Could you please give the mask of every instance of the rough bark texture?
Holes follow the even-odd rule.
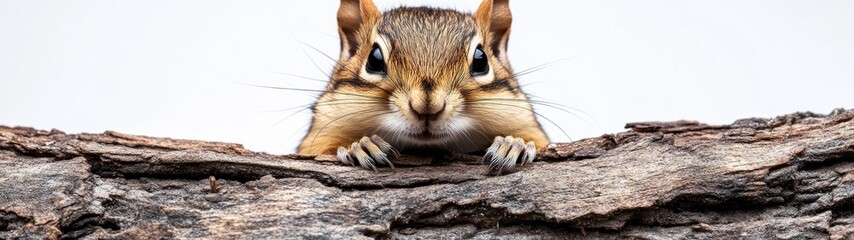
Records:
[[[76,134],[20,128],[0,127],[0,239],[13,238],[258,238],[282,235],[313,238],[373,238],[418,239],[422,238],[591,239],[639,238],[644,239],[716,239],[723,238],[768,239],[854,239],[854,111],[837,110],[827,116],[801,112],[770,119],[746,119],[719,126],[686,121],[635,123],[626,125],[631,131],[563,144],[555,144],[541,151],[538,161],[503,176],[486,176],[477,156],[454,154],[424,157],[405,156],[396,163],[397,169],[375,172],[335,164],[330,156],[273,155],[250,152],[235,144],[153,138],[109,132],[102,134]]]

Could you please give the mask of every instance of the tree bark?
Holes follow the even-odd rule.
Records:
[[[90,238],[94,239],[231,238],[262,238],[266,237],[434,239],[470,238],[543,239],[722,239],[854,239],[854,110],[837,110],[828,115],[797,113],[770,119],[743,119],[728,125],[710,125],[687,121],[631,123],[627,132],[553,145],[541,150],[537,161],[502,176],[488,176],[477,155],[447,154],[432,156],[404,156],[395,162],[396,169],[376,172],[336,164],[332,156],[273,155],[249,151],[236,144],[167,139],[108,132],[101,134],[70,134],[17,127],[0,127],[0,238]]]

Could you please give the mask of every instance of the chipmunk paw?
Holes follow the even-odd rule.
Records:
[[[504,171],[511,169],[517,165],[521,166],[534,160],[537,152],[536,147],[533,141],[526,142],[522,139],[509,136],[504,137],[496,136],[493,143],[487,150],[482,160],[489,163],[489,173],[495,173],[500,175]]]
[[[349,148],[339,147],[337,151],[337,159],[342,163],[347,165],[358,166],[367,169],[371,169],[377,172],[377,167],[387,167],[394,168],[390,160],[395,159],[399,157],[399,152],[393,148],[390,144],[386,142],[376,135],[369,137],[362,137],[359,141],[352,143]]]

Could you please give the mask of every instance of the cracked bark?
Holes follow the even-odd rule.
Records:
[[[827,116],[802,112],[769,119],[741,119],[729,125],[708,125],[690,121],[631,123],[627,132],[553,145],[541,151],[537,162],[502,176],[486,176],[477,156],[454,154],[435,156],[405,156],[396,162],[397,170],[373,172],[335,164],[331,156],[272,155],[250,152],[235,144],[166,139],[107,132],[103,134],[71,134],[22,128],[0,127],[0,238],[256,238],[281,235],[322,238],[392,238],[396,239],[445,238],[615,239],[620,238],[660,239],[777,238],[814,239],[819,238],[854,239],[854,110],[837,110]],[[218,179],[216,192],[211,190],[210,175]]]

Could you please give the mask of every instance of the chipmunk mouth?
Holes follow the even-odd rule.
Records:
[[[380,124],[378,133],[386,139],[392,144],[401,148],[414,147],[446,147],[448,142],[452,142],[457,138],[464,136],[468,136],[474,134],[469,132],[475,123],[471,118],[457,116],[449,118],[444,121],[430,122],[429,126],[423,122],[414,123],[404,115],[400,114],[384,116]]]
[[[440,138],[442,137],[438,135],[433,133],[428,130],[426,130],[419,133],[413,133],[409,134],[411,138],[419,140],[426,141],[435,140]]]

